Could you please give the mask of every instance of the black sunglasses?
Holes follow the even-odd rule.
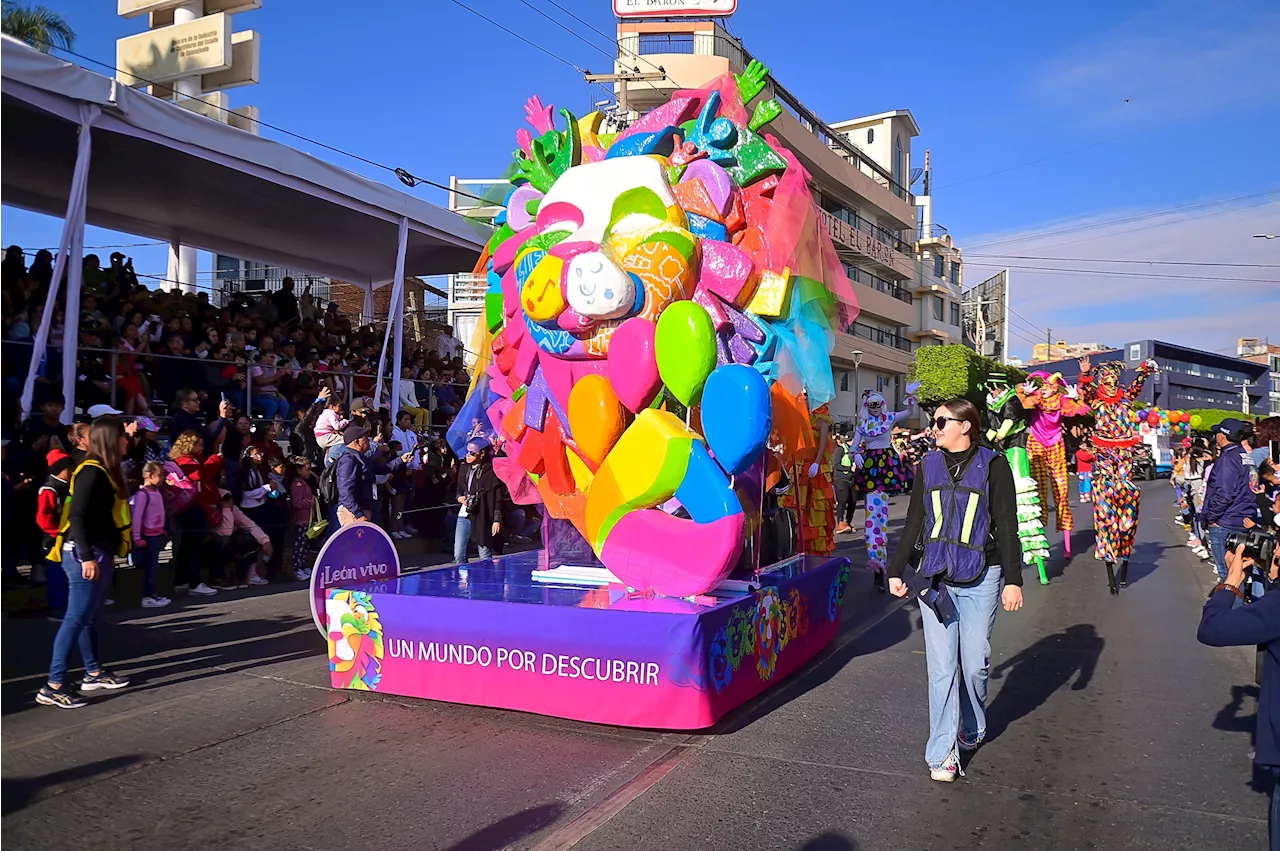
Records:
[[[963,420],[958,418],[942,416],[938,416],[933,421],[932,425],[934,430],[941,431],[945,429],[948,422],[963,422]]]

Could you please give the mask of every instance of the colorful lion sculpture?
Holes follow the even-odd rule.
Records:
[[[382,661],[384,654],[384,635],[379,617],[373,606],[370,594],[356,591],[333,590],[326,602],[327,639],[332,685],[336,688],[346,688],[358,690],[375,690],[381,678]]]
[[[749,116],[746,106],[763,92],[768,71],[754,62],[745,73],[697,91],[681,91],[620,133],[602,133],[599,112],[579,119],[532,99],[525,108],[532,129],[518,132],[514,177],[495,231],[475,271],[488,279],[476,395],[505,452],[495,466],[515,497],[539,500],[552,518],[569,521],[604,565],[631,588],[674,596],[698,595],[716,586],[739,563],[748,534],[756,534],[764,481],[780,467],[795,469],[810,451],[808,413],[835,397],[829,357],[835,334],[856,316],[856,301],[808,187],[808,175],[793,155],[760,129],[781,112],[775,100],[762,101]]]

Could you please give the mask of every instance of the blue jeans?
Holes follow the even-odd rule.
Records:
[[[977,584],[969,587],[949,587],[948,591],[955,602],[956,614],[943,625],[928,607],[922,607],[929,687],[930,733],[924,756],[930,768],[940,768],[956,745],[958,734],[968,743],[976,745],[986,734],[985,704],[987,695],[991,636],[1001,595],[1002,571],[999,566],[989,566]]]
[[[290,405],[283,397],[266,395],[253,396],[253,405],[255,409],[260,410],[263,417],[267,419],[273,419],[277,416],[281,419],[287,419],[290,412]]]
[[[62,685],[68,666],[68,659],[73,646],[78,646],[81,658],[87,672],[96,673],[102,669],[97,660],[97,637],[95,623],[112,588],[114,573],[113,556],[105,550],[95,549],[93,554],[99,566],[97,578],[93,580],[84,580],[80,559],[72,549],[63,548],[62,567],[68,579],[69,597],[66,612],[55,638],[48,682],[54,685]]]
[[[1214,560],[1219,582],[1224,582],[1227,576],[1226,553],[1226,539],[1234,530],[1226,529],[1217,525],[1213,525],[1208,528],[1208,538],[1209,548]]]
[[[468,549],[472,524],[470,518],[458,516],[455,530],[454,551],[454,561],[459,564],[468,562]],[[488,559],[492,557],[492,549],[486,546],[480,545],[478,549],[480,559]]]
[[[156,594],[156,579],[160,554],[167,541],[167,535],[162,534],[142,537],[146,542],[146,546],[140,547],[136,546],[131,550],[134,566],[143,570],[143,582],[144,596],[153,598]]]

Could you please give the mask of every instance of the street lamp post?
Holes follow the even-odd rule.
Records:
[[[860,415],[860,364],[864,353],[860,350],[853,350],[851,353],[855,367],[855,423]]]

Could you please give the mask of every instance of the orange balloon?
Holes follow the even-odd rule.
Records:
[[[602,463],[627,426],[627,412],[605,375],[592,374],[583,377],[575,383],[569,395],[567,413],[574,442],[585,456],[597,466]]]

